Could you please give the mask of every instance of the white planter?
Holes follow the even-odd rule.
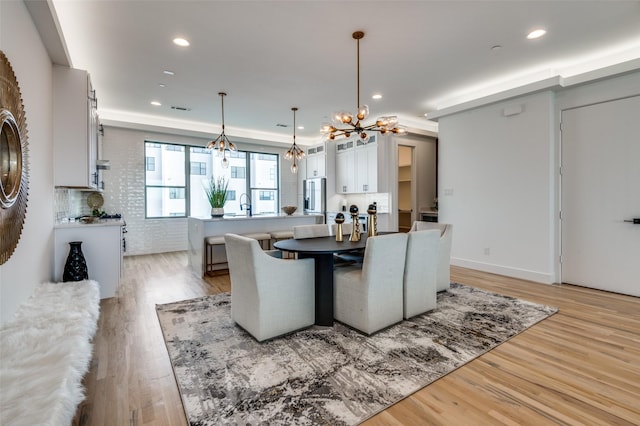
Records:
[[[214,217],[222,217],[224,214],[224,208],[212,208],[211,211],[211,216]]]

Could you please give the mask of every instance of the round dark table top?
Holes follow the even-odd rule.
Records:
[[[321,237],[302,239],[290,239],[277,241],[273,246],[277,249],[293,252],[308,253],[342,253],[354,250],[364,249],[366,245],[367,235],[363,232],[360,241],[355,242],[349,241],[349,235],[344,235],[344,241],[340,242],[336,241],[335,236]]]

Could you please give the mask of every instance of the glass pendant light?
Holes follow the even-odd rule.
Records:
[[[224,109],[224,98],[227,94],[224,92],[219,92],[218,94],[221,98],[222,124],[222,131],[220,135],[214,140],[208,143],[206,149],[213,149],[217,151],[216,154],[218,156],[222,155],[221,165],[225,169],[229,167],[229,162],[227,158],[226,152],[237,151],[237,147],[231,142],[225,134]]]
[[[299,147],[296,143],[296,136],[295,132],[296,128],[296,111],[299,109],[296,107],[292,107],[291,109],[293,112],[293,142],[292,146],[288,149],[284,155],[285,160],[292,160],[291,171],[292,173],[296,174],[298,170],[297,161],[302,159],[305,155],[304,150]]]

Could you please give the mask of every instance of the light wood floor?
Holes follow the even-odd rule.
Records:
[[[640,424],[640,299],[568,285],[551,286],[453,267],[451,280],[496,292],[559,307],[560,312],[370,419],[364,425],[484,425],[493,424],[526,425],[562,424],[611,425]],[[225,274],[201,280],[188,271],[186,253],[174,253],[125,257],[125,278],[118,297],[102,301],[98,332],[94,341],[94,355],[90,370],[85,379],[87,398],[79,408],[74,425],[187,425],[155,311],[155,305],[230,290],[229,277]]]

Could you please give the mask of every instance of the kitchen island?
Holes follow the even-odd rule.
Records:
[[[201,276],[205,275],[205,237],[214,236],[223,236],[227,233],[244,234],[261,232],[268,233],[275,231],[292,230],[294,226],[324,223],[324,214],[295,214],[291,215],[281,214],[262,214],[251,216],[225,216],[221,218],[203,217],[188,217],[188,252],[189,266],[196,275]],[[222,247],[217,247],[214,256],[226,256]]]

